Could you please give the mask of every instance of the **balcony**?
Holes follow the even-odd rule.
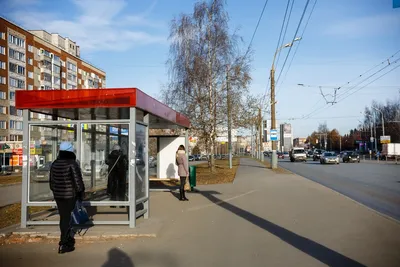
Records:
[[[52,73],[52,71],[51,70],[47,68],[42,66],[40,69],[41,71],[41,73],[46,73],[51,75]]]

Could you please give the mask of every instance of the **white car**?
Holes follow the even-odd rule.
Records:
[[[108,175],[108,165],[105,164],[104,161],[96,161],[96,167],[95,165],[96,171],[95,175],[97,179],[98,178],[102,178],[103,179],[107,177]],[[92,172],[90,162],[84,164],[82,170],[83,175],[88,176],[90,176]]]
[[[338,155],[334,152],[325,152],[321,155],[320,159],[320,163],[323,164],[339,164],[339,155]]]

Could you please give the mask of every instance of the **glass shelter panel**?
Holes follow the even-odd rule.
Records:
[[[81,161],[81,166],[87,194],[85,200],[96,201],[129,201],[129,183],[128,160],[129,124],[93,124],[82,124]],[[115,150],[117,144],[121,150]]]
[[[135,167],[136,175],[136,200],[137,200],[146,196],[146,180],[148,179],[146,170],[148,163],[146,159],[147,151],[148,151],[146,141],[146,126],[138,123],[136,123],[136,162]]]
[[[49,173],[52,162],[57,158],[59,150],[59,146],[62,141],[68,141],[73,143],[76,149],[77,133],[77,124],[60,124],[58,125],[30,125],[30,139],[29,162],[28,168],[29,178],[29,201],[33,202],[38,201],[53,201],[53,195],[49,187]]]

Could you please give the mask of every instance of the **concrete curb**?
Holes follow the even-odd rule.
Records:
[[[5,234],[0,234],[0,244],[14,243],[16,238],[18,240],[17,243],[31,243],[33,238],[38,242],[43,241],[54,241],[54,240],[58,241],[60,237],[60,233],[50,232],[52,233],[30,232],[12,232]],[[76,234],[75,239],[83,242],[88,241],[103,241],[119,239],[125,239],[146,238],[155,238],[158,236],[155,234],[141,234],[137,233],[131,234],[104,234],[106,233],[100,234],[97,235],[93,234],[81,236],[77,235]]]
[[[4,184],[0,184],[0,187],[6,187],[11,186],[23,184],[20,182],[15,182],[17,183]]]

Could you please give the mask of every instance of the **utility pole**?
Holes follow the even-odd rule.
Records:
[[[250,151],[252,158],[253,156],[253,147],[254,149],[253,139],[254,135],[253,137],[253,125],[251,125],[251,142]]]
[[[341,150],[342,144],[341,134],[340,136],[339,134],[339,140],[340,138],[339,142],[340,148],[339,152],[341,152],[342,148]]]
[[[261,108],[259,108],[259,118],[258,122],[259,126],[259,154],[260,152],[259,157],[259,158],[262,162],[263,160],[263,154],[262,147],[263,149],[262,131],[263,133],[262,128],[262,123]]]
[[[276,119],[275,114],[276,116],[275,105],[275,80],[274,75],[275,77],[275,72],[274,63],[272,66],[270,76],[271,74],[271,130],[276,130]],[[276,170],[277,166],[277,141],[273,140],[272,141],[272,149],[271,164],[271,168]],[[274,59],[275,61],[275,56]]]
[[[375,137],[374,141],[375,145],[375,154],[377,151],[377,140],[376,125],[376,116],[374,111],[374,133]]]
[[[227,82],[226,87],[227,85],[227,102],[228,128],[228,144],[229,162],[229,168],[232,169],[232,145],[231,126],[231,108],[230,91],[229,72],[229,64],[227,67],[226,83]]]

